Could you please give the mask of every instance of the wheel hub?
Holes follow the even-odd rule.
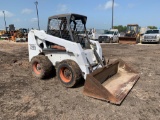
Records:
[[[41,65],[39,64],[38,63],[36,67],[38,71],[41,71]]]
[[[64,71],[64,75],[67,79],[71,79],[72,75],[71,71],[70,70],[66,68]]]

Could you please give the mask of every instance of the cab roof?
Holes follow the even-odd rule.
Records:
[[[60,14],[48,17],[50,18],[48,19],[61,18],[66,17],[70,17],[73,16],[71,15],[76,16],[76,19],[78,17],[79,18],[85,18],[83,17],[88,18],[86,16],[78,14],[72,13],[69,13],[65,14]]]

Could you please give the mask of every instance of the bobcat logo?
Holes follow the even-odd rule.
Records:
[[[30,44],[30,49],[32,50],[36,50],[36,46],[34,44]]]

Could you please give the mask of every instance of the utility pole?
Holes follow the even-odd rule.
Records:
[[[114,13],[114,0],[112,0],[112,24],[111,28],[113,29],[113,25]]]
[[[38,23],[38,28],[40,31],[39,21],[38,8],[37,6],[38,4],[37,0],[36,2],[34,2],[36,6],[37,15]]]
[[[7,33],[6,21],[5,18],[5,11],[2,11],[4,15],[5,29]]]

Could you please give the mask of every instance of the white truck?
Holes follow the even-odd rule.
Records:
[[[141,41],[143,43],[149,42],[156,43],[160,43],[160,30],[158,29],[149,29],[151,30],[147,30],[143,36],[143,37]]]
[[[104,42],[105,43],[106,43],[109,42],[107,43],[118,42],[119,40],[120,33],[119,35],[118,29],[112,29],[108,31],[105,33],[104,30],[96,29],[92,28],[94,29],[91,29],[89,33],[88,34],[88,35],[90,39],[98,41],[100,43]]]
[[[119,37],[120,37],[120,33],[119,33],[118,29],[112,29],[109,31],[114,31],[118,36]]]
[[[150,28],[146,27],[141,27],[140,30],[140,42],[142,42],[142,40],[144,37],[145,32],[148,30],[150,30]]]
[[[99,42],[107,43],[111,43],[115,42],[118,43],[119,41],[119,37],[120,35],[117,29],[112,29],[106,32],[104,33],[106,34],[101,34],[98,39],[99,39]]]
[[[88,36],[90,39],[98,41],[99,35],[100,37],[103,33],[104,35],[104,30],[92,28],[92,29],[89,30],[88,35]]]

